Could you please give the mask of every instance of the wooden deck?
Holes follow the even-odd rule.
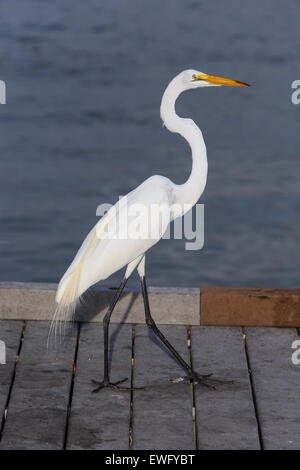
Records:
[[[112,380],[128,377],[132,386],[146,386],[146,390],[127,392],[108,389],[92,394],[91,378],[101,378],[103,361],[101,325],[96,323],[75,324],[62,343],[46,347],[49,323],[40,321],[0,320],[0,339],[6,343],[7,364],[0,366],[0,418],[1,434],[0,449],[103,449],[108,450],[131,449],[175,450],[213,449],[300,449],[300,365],[293,365],[291,359],[292,352],[291,345],[299,336],[296,328],[260,328],[184,326],[161,326],[162,330],[183,356],[193,364],[194,369],[202,373],[214,372],[215,378],[235,379],[235,384],[219,386],[217,390],[180,383],[174,384],[168,380],[182,375],[182,370],[152,335],[144,325],[111,325],[111,368]]]

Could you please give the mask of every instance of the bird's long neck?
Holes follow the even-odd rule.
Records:
[[[168,86],[162,98],[160,111],[162,120],[167,128],[172,132],[178,133],[184,137],[191,147],[192,155],[192,171],[187,181],[183,184],[179,185],[175,185],[176,202],[182,205],[192,206],[196,203],[203,192],[206,185],[207,175],[207,156],[205,143],[201,131],[191,119],[180,118],[176,113],[175,108],[175,102],[183,90],[179,83],[177,83],[177,76]],[[181,211],[186,213],[186,210]]]

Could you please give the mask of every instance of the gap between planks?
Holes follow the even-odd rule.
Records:
[[[260,447],[261,450],[264,450],[264,446],[261,426],[260,424],[258,408],[257,403],[256,393],[255,390],[251,365],[250,357],[248,349],[246,331],[245,327],[242,327],[242,334],[247,364],[250,384],[251,390],[254,409],[257,426],[257,430],[259,439]]]
[[[197,430],[196,411],[195,390],[195,386],[193,381],[190,381],[191,402],[192,406],[192,413],[193,433],[195,449],[196,450],[198,450],[198,443]],[[189,364],[192,370],[193,370],[192,352],[191,347],[191,329],[189,326],[187,329],[187,342],[188,352]]]
[[[133,325],[132,329],[132,333],[131,362],[131,371],[130,386],[132,390],[130,392],[130,410],[129,431],[129,450],[133,450],[133,436],[134,414],[134,393],[133,389],[134,383],[134,373],[135,351],[135,328]]]
[[[26,323],[24,320],[22,323],[20,338],[18,346],[17,352],[13,369],[12,374],[10,385],[8,392],[7,399],[5,404],[3,413],[0,425],[0,443],[1,441],[8,413],[10,400],[16,375],[17,367],[18,365],[21,352],[25,334],[26,327]]]

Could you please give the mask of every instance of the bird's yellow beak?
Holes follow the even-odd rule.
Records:
[[[198,81],[203,80],[213,85],[233,86],[237,86],[242,87],[249,86],[251,86],[246,83],[239,81],[224,78],[203,74],[195,75],[197,74],[193,75],[193,81]]]

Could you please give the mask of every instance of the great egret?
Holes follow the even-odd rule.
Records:
[[[111,384],[109,377],[108,360],[109,324],[111,315],[129,277],[136,268],[140,277],[145,311],[145,320],[148,325],[175,357],[187,372],[187,379],[210,386],[219,381],[197,373],[183,359],[156,326],[150,311],[145,274],[145,252],[155,244],[164,234],[170,221],[182,215],[197,202],[205,187],[207,178],[207,161],[206,148],[201,131],[192,119],[180,118],[175,111],[175,103],[179,95],[185,90],[211,86],[236,86],[243,87],[248,85],[242,82],[208,75],[195,70],[184,70],[170,82],[163,95],[160,110],[160,114],[164,124],[170,131],[182,135],[190,145],[192,153],[192,170],[188,180],[179,186],[163,176],[152,176],[115,204],[90,231],[60,282],[56,294],[57,306],[52,323],[71,318],[82,295],[90,286],[108,277],[127,265],[124,277],[103,320],[104,340],[104,379],[100,382],[95,382],[97,386],[95,392],[105,387],[124,389],[118,385],[123,383],[126,379]],[[140,224],[151,226],[151,232],[141,237],[123,236],[116,236],[124,226],[135,221],[136,215],[130,209],[139,204],[146,210]],[[160,208],[163,215],[162,220],[150,210],[154,206]],[[154,231],[156,236],[150,236]]]

